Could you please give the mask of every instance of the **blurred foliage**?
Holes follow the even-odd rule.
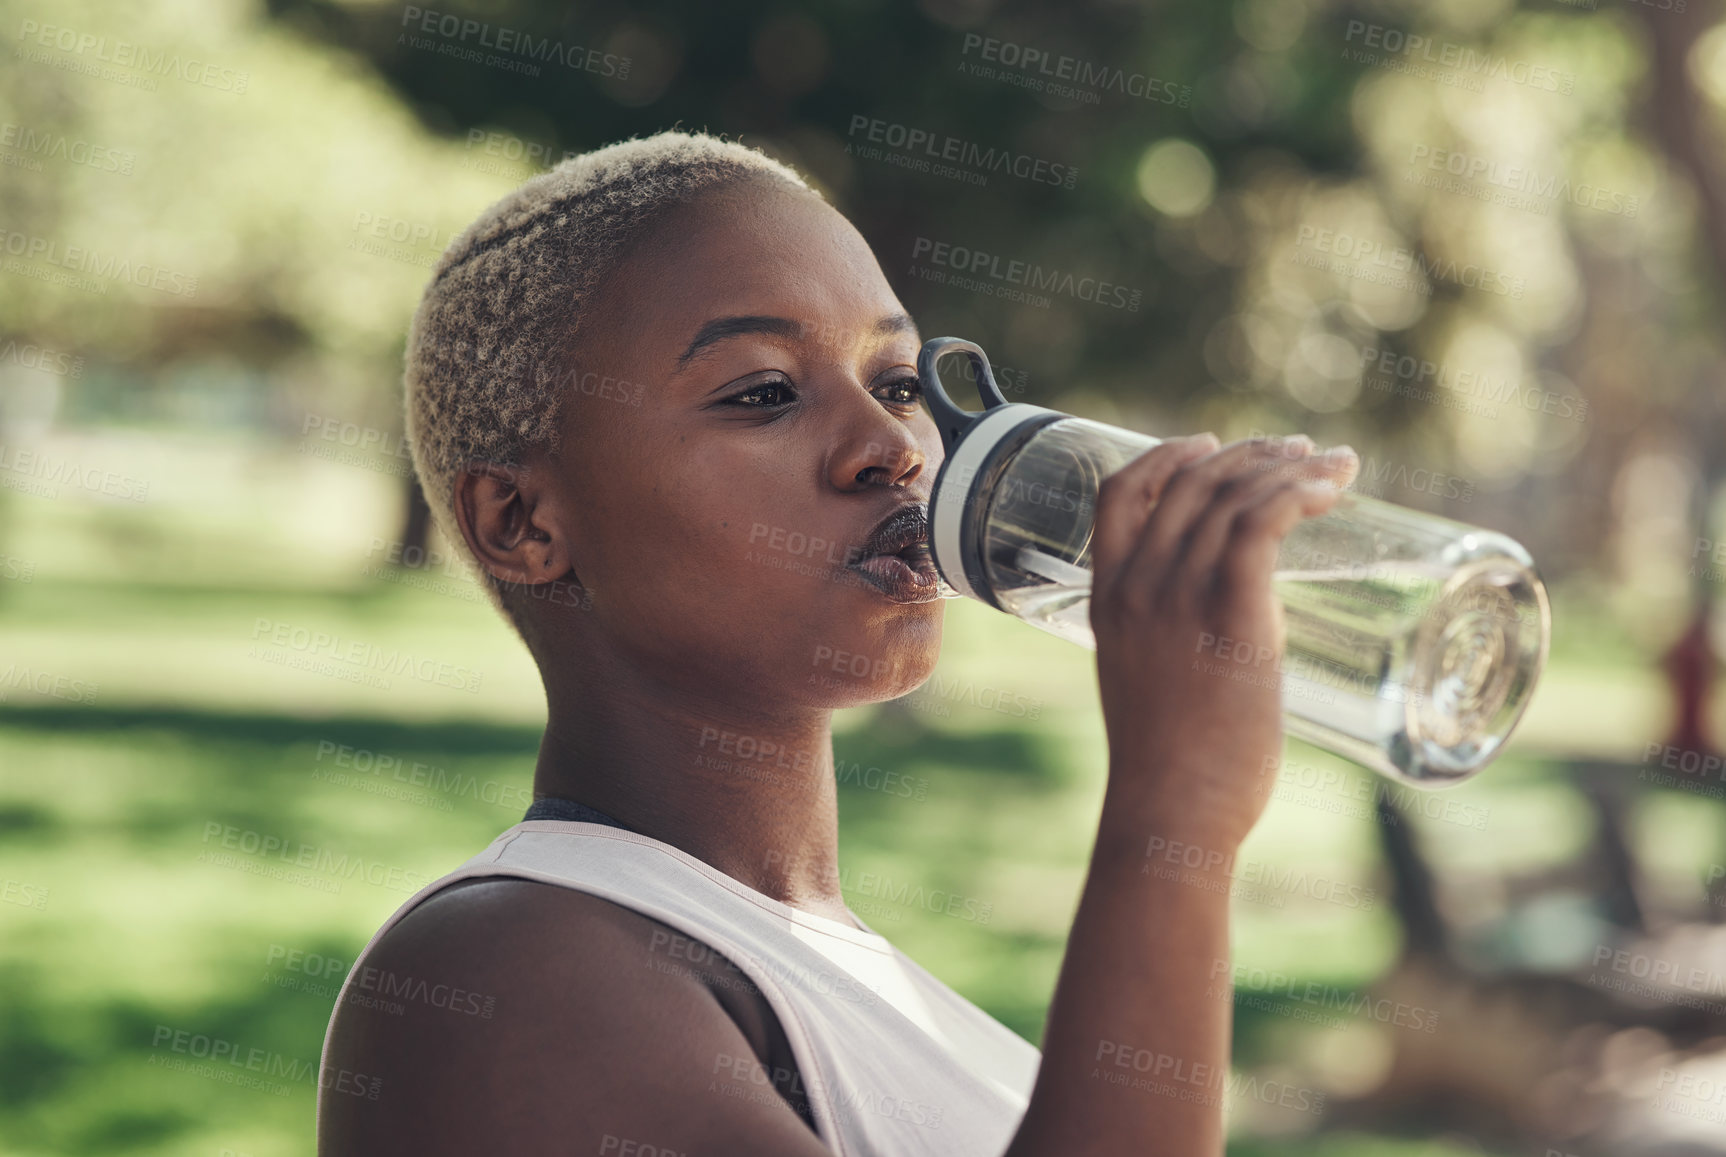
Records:
[[[1694,202],[1640,129],[1648,55],[1635,11],[1497,0],[1237,0],[1231,4],[1043,6],[931,0],[922,4],[609,1],[560,10],[519,0],[441,9],[366,0],[271,0],[267,9],[203,0],[132,13],[72,0],[48,13],[6,0],[7,19],[196,53],[250,79],[238,94],[166,78],[151,93],[68,70],[76,54],[45,48],[0,76],[0,110],[11,122],[80,136],[136,154],[129,175],[60,162],[0,183],[0,208],[13,229],[194,275],[199,291],[186,299],[120,285],[100,296],[22,276],[0,283],[6,331],[88,359],[75,390],[23,379],[7,404],[14,426],[57,412],[107,419],[177,417],[293,430],[310,413],[399,430],[399,354],[405,321],[434,257],[483,205],[559,156],[677,124],[741,137],[803,168],[859,225],[925,332],[971,335],[1018,375],[1026,399],[1158,431],[1300,431],[1369,448],[1383,498],[1488,523],[1526,541],[1554,580],[1594,566],[1634,566],[1603,555],[1623,503],[1611,483],[1642,442],[1682,431],[1695,378],[1717,360],[1711,271],[1696,262]],[[860,155],[859,117],[1076,169],[1071,190],[994,171],[982,187]],[[1045,308],[929,281],[919,238],[1140,293],[1133,311],[1055,293]],[[452,57],[482,34],[425,32],[444,18],[594,53],[592,72],[538,63],[538,76]],[[1407,68],[1419,58],[1366,45],[1408,35],[1481,56],[1489,68]],[[1691,587],[1668,570],[1651,576],[1650,629],[1669,629]],[[1375,246],[1351,273],[1311,265],[1321,232]],[[1379,354],[1440,368],[1447,388],[1408,397],[1433,382],[1370,371]],[[1105,78],[1059,96],[1027,87],[1047,73],[1086,68]],[[1403,288],[1377,278],[1387,260],[1423,263]],[[1450,157],[1473,166],[1458,188],[1431,187]],[[1589,311],[1605,278],[1623,307]],[[1568,519],[1540,516],[1564,498]]]

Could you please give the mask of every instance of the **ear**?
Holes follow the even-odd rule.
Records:
[[[550,490],[546,470],[473,459],[455,477],[453,503],[457,524],[474,557],[486,571],[499,580],[520,585],[537,585],[565,577],[573,568],[568,546],[555,516],[557,500]]]

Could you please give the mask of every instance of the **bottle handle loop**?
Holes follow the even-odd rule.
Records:
[[[938,337],[925,342],[918,356],[917,371],[923,391],[942,438],[945,450],[950,453],[967,427],[989,409],[1008,404],[994,379],[987,355],[976,343],[957,337]],[[943,356],[961,351],[970,358],[984,406],[983,412],[967,411],[958,406],[945,391],[938,374],[938,363]]]

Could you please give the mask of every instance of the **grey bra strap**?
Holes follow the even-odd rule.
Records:
[[[617,828],[628,831],[627,826],[594,808],[576,801],[557,797],[542,797],[534,802],[525,813],[523,822],[546,820],[593,823]]]

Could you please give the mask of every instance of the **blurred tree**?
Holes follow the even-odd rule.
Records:
[[[1227,6],[1187,5],[1154,16],[1105,4],[1080,12],[849,3],[797,6],[766,0],[718,5],[689,0],[584,5],[551,22],[543,6],[510,2],[460,9],[460,18],[629,58],[628,77],[545,66],[539,77],[453,60],[435,51],[498,36],[427,33],[422,9],[347,4],[332,0],[271,0],[271,11],[283,22],[369,59],[433,130],[453,137],[499,130],[560,155],[681,124],[739,137],[795,164],[826,187],[874,246],[888,275],[926,331],[973,335],[1003,363],[1024,370],[1030,395],[1044,401],[1078,384],[1168,413],[1209,385],[1197,335],[1228,313],[1233,270],[1159,230],[1137,188],[1140,157],[1155,140],[1189,138],[1224,165],[1266,146],[1291,152],[1312,172],[1343,172],[1354,162],[1345,114],[1351,73],[1330,54],[1310,53],[1296,83],[1231,104],[1230,87],[1253,86],[1254,52],[1243,46]],[[1130,312],[1057,296],[1048,309],[1009,305],[921,282],[908,272],[919,237],[1141,290],[1142,303]],[[982,189],[854,155],[870,138],[872,120],[1030,156],[1078,170],[1072,191],[993,172]],[[1028,89],[1064,55],[1107,79],[1064,100]],[[970,70],[1028,51],[1047,55],[1041,67],[999,68],[1000,80],[973,76]]]
[[[876,248],[889,277],[929,333],[962,332],[1022,374],[1026,399],[1165,430],[1175,423],[1229,432],[1299,429],[1372,448],[1380,496],[1469,518],[1475,493],[1494,493],[1491,524],[1527,540],[1551,573],[1587,563],[1612,539],[1610,489],[1636,430],[1670,403],[1637,395],[1609,321],[1589,341],[1584,310],[1603,279],[1620,279],[1626,240],[1681,252],[1636,206],[1670,209],[1656,168],[1625,130],[1641,63],[1626,15],[1567,7],[1253,0],[1144,9],[1098,2],[1054,11],[1037,5],[939,0],[913,5],[607,0],[554,14],[522,0],[437,9],[331,0],[269,0],[277,21],[371,62],[432,130],[457,141],[494,131],[542,148],[547,159],[677,124],[740,136],[798,165],[827,187]],[[1055,294],[1045,308],[934,282],[920,242],[1105,280],[1141,294],[1131,311]],[[1071,190],[992,172],[982,188],[863,154],[879,122],[1076,168]],[[1371,259],[1344,274],[1298,263],[1320,229],[1375,243],[1384,256],[1440,271],[1409,291],[1380,285]],[[592,72],[543,63],[535,76],[450,55],[523,33],[599,53]],[[1420,162],[1451,157],[1490,164],[1482,180],[1433,184]],[[1376,354],[1437,367],[1433,379],[1371,373]],[[1406,50],[1411,36],[1479,63],[1444,69]],[[1484,266],[1521,284],[1513,300],[1464,283]],[[1504,170],[1534,174],[1535,194],[1507,201],[1492,187]],[[1406,483],[1422,467],[1453,479],[1445,490]],[[1559,522],[1541,514],[1561,494],[1577,515]],[[1587,413],[1626,418],[1608,439]],[[1607,211],[1588,201],[1603,186],[1618,196]],[[1516,85],[1532,61],[1547,80]],[[1095,82],[1050,85],[1084,69]]]

